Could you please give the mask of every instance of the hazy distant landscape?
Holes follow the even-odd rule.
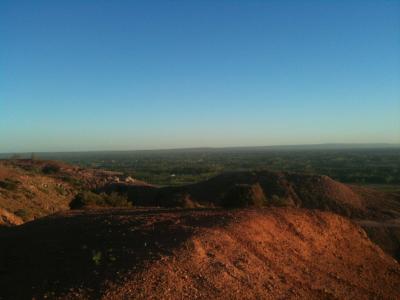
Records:
[[[176,185],[194,183],[211,177],[223,172],[231,171],[254,170],[266,169],[274,171],[284,171],[301,172],[311,174],[324,174],[342,182],[374,186],[378,188],[389,190],[400,190],[400,145],[392,144],[326,144],[320,145],[253,147],[209,148],[178,149],[166,150],[90,152],[50,153],[33,153],[37,159],[48,159],[59,160],[85,167],[117,171],[153,184],[162,185]],[[25,158],[31,158],[32,152],[23,154],[4,154],[0,156],[4,158],[18,157]]]

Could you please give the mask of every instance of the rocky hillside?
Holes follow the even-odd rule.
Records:
[[[114,191],[128,195],[129,200],[140,206],[183,207],[189,208],[202,207],[238,207],[261,206],[273,207],[278,206],[308,208],[334,212],[352,219],[362,225],[373,240],[394,257],[400,260],[400,195],[357,186],[348,185],[336,181],[326,176],[311,175],[283,172],[258,171],[254,172],[227,172],[205,181],[190,185],[174,187],[134,186],[124,183],[112,183],[103,187],[109,192]]]
[[[335,181],[326,176],[318,176],[281,172],[259,171],[255,172],[235,172],[222,174],[203,182],[182,187],[166,188],[156,200],[164,202],[168,202],[167,197],[176,197],[176,194],[183,194],[189,196],[192,201],[201,205],[207,205],[221,206],[228,201],[232,190],[238,189],[238,186],[248,186],[249,190],[259,190],[258,195],[252,194],[256,197],[263,199],[264,204],[273,206],[280,205],[323,209],[337,212],[348,215],[357,214],[361,213],[363,209],[362,201],[361,197],[346,185]],[[254,203],[258,203],[258,199],[248,199]]]
[[[335,214],[306,210],[282,208],[270,208],[255,210],[179,210],[151,209],[70,211],[47,217],[17,227],[3,228],[0,232],[1,245],[0,250],[0,298],[8,299],[49,298],[59,297],[63,299],[120,299],[126,297],[130,299],[162,298],[213,299],[223,298],[238,299],[307,299],[400,299],[400,265],[370,241],[363,230],[348,220]]]
[[[91,191],[111,193],[115,192],[127,199],[137,207],[143,206],[196,208],[203,207],[272,207],[279,206],[318,209],[334,212],[351,218],[365,229],[372,240],[395,258],[400,259],[400,195],[343,184],[325,176],[308,175],[283,172],[272,172],[266,171],[225,173],[205,181],[190,185],[175,187],[157,187],[126,176],[121,173],[81,168],[54,161],[18,160],[2,160],[0,164],[0,225],[18,225],[30,220],[70,208],[71,201],[80,192]],[[95,195],[89,195],[80,202],[97,202]]]
[[[92,190],[98,189],[107,184],[118,182],[128,182],[131,184],[137,184],[132,178],[125,178],[122,173],[88,169],[84,169],[59,162],[51,161],[21,160],[0,160],[0,225],[16,225],[59,211],[69,209],[69,204],[79,191]]]
[[[259,206],[286,206],[318,209],[335,212],[348,217],[359,218],[369,217],[386,219],[400,217],[400,196],[375,190],[348,185],[336,181],[326,176],[281,172],[259,171],[252,172],[251,171],[224,173],[205,181],[190,185],[158,188],[154,186],[134,186],[123,183],[112,183],[103,187],[108,192],[114,191],[127,194],[130,200],[137,205],[142,206],[183,207],[222,207],[229,206],[236,207]],[[235,195],[241,195],[245,198],[241,203]],[[239,201],[236,205],[229,202]]]

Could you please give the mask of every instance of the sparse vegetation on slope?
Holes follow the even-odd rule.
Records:
[[[91,208],[102,207],[131,207],[133,203],[128,202],[127,198],[120,195],[116,193],[112,193],[109,195],[104,193],[98,194],[88,191],[78,193],[75,197],[70,203],[69,205],[71,209]]]
[[[58,211],[69,209],[70,202],[75,198],[78,193],[88,193],[112,182],[118,181],[122,174],[120,173],[96,170],[84,169],[59,162],[23,159],[16,160],[0,160],[0,208],[7,212],[7,222],[0,222],[0,225],[16,225],[21,223],[20,220],[24,222],[48,215]],[[94,200],[95,195],[92,198],[85,196],[82,202],[82,206],[94,205],[99,206],[126,206],[131,205],[121,196],[115,194],[111,195],[102,195],[99,199]],[[3,219],[6,218],[4,214]]]
[[[177,194],[186,194],[194,202],[204,206],[241,207],[282,206],[288,206],[310,208],[315,208],[332,211],[348,216],[356,216],[364,214],[366,209],[362,202],[362,197],[346,185],[333,180],[326,176],[322,176],[280,172],[265,171],[241,172],[234,172],[224,173],[205,181],[190,185],[185,186],[161,188],[153,198],[148,199],[147,205],[151,206],[155,205],[168,206],[172,203]]]

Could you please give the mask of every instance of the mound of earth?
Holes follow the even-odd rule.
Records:
[[[0,228],[0,298],[9,299],[29,298],[94,299],[162,299],[216,299],[220,298],[239,299],[322,299],[365,299],[369,298],[400,299],[400,265],[370,241],[363,230],[347,219],[327,212],[284,208],[272,208],[255,210],[168,210],[164,209],[142,210],[122,210],[114,209],[64,212],[18,226]]]
[[[367,208],[364,204],[363,196],[349,186],[333,180],[326,176],[311,175],[282,172],[259,171],[255,172],[245,171],[238,172],[224,173],[205,181],[190,185],[174,187],[166,187],[158,189],[154,188],[150,191],[146,191],[141,190],[145,196],[145,200],[140,200],[142,205],[170,207],[174,206],[178,206],[176,200],[180,196],[190,198],[192,202],[199,206],[211,207],[218,206],[230,206],[227,198],[233,199],[231,196],[233,190],[241,190],[240,186],[248,186],[258,191],[250,193],[255,197],[244,196],[248,199],[248,207],[255,203],[259,203],[261,198],[266,206],[277,206],[281,205],[328,210],[348,216],[361,216],[365,213]],[[126,192],[130,192],[132,198],[141,198],[137,195],[139,191],[126,187]]]
[[[24,222],[62,210],[68,209],[68,204],[75,193],[76,188],[72,183],[55,176],[56,170],[61,170],[53,163],[50,165],[43,162],[42,166],[37,166],[29,165],[27,161],[20,161],[17,163],[13,161],[0,161],[0,209],[7,212],[9,222],[4,222],[3,225],[19,225],[21,220]],[[47,175],[42,169],[49,171]]]
[[[69,209],[69,204],[76,195],[81,191],[101,189],[100,188],[113,182],[122,182],[126,181],[133,185],[145,184],[128,177],[124,177],[122,173],[99,170],[88,169],[84,169],[66,164],[61,162],[38,160],[19,159],[17,160],[0,160],[0,225],[16,225],[56,212]]]
[[[78,193],[88,191],[105,192],[109,194],[115,192],[127,199],[136,206],[179,207],[189,208],[214,207],[288,206],[317,209],[334,212],[356,220],[367,232],[372,240],[395,258],[400,259],[400,227],[396,225],[400,222],[400,195],[339,183],[326,176],[308,175],[283,172],[272,172],[266,171],[225,173],[205,181],[190,185],[174,187],[159,187],[125,176],[121,173],[101,170],[79,168],[61,162],[24,159],[26,160],[0,160],[0,226],[13,226],[60,211],[68,210],[71,202]]]
[[[108,191],[116,191],[127,195],[135,205],[144,206],[177,207],[191,208],[196,207],[236,207],[267,206],[271,207],[278,206],[287,206],[317,209],[334,212],[353,219],[360,223],[370,236],[370,238],[395,258],[400,259],[400,227],[386,224],[398,223],[400,219],[400,195],[357,186],[349,185],[338,182],[326,176],[311,175],[282,172],[259,171],[251,172],[245,172],[225,173],[199,183],[183,186],[158,188],[154,186],[134,186],[126,184],[112,183],[106,187]],[[370,226],[372,220],[381,226]]]

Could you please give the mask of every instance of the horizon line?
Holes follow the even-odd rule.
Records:
[[[268,148],[291,147],[306,147],[335,146],[339,147],[342,146],[347,147],[351,146],[358,147],[378,146],[383,147],[400,147],[400,142],[396,143],[387,143],[383,142],[369,143],[333,143],[326,143],[304,144],[283,144],[265,145],[243,146],[219,146],[215,147],[211,146],[197,147],[183,147],[159,148],[139,149],[117,150],[73,150],[51,151],[31,151],[9,152],[0,152],[0,155],[27,154],[38,154],[42,153],[46,154],[55,153],[53,154],[62,153],[79,153],[102,152],[142,152],[161,151],[194,150],[212,150],[235,149],[258,148]]]

